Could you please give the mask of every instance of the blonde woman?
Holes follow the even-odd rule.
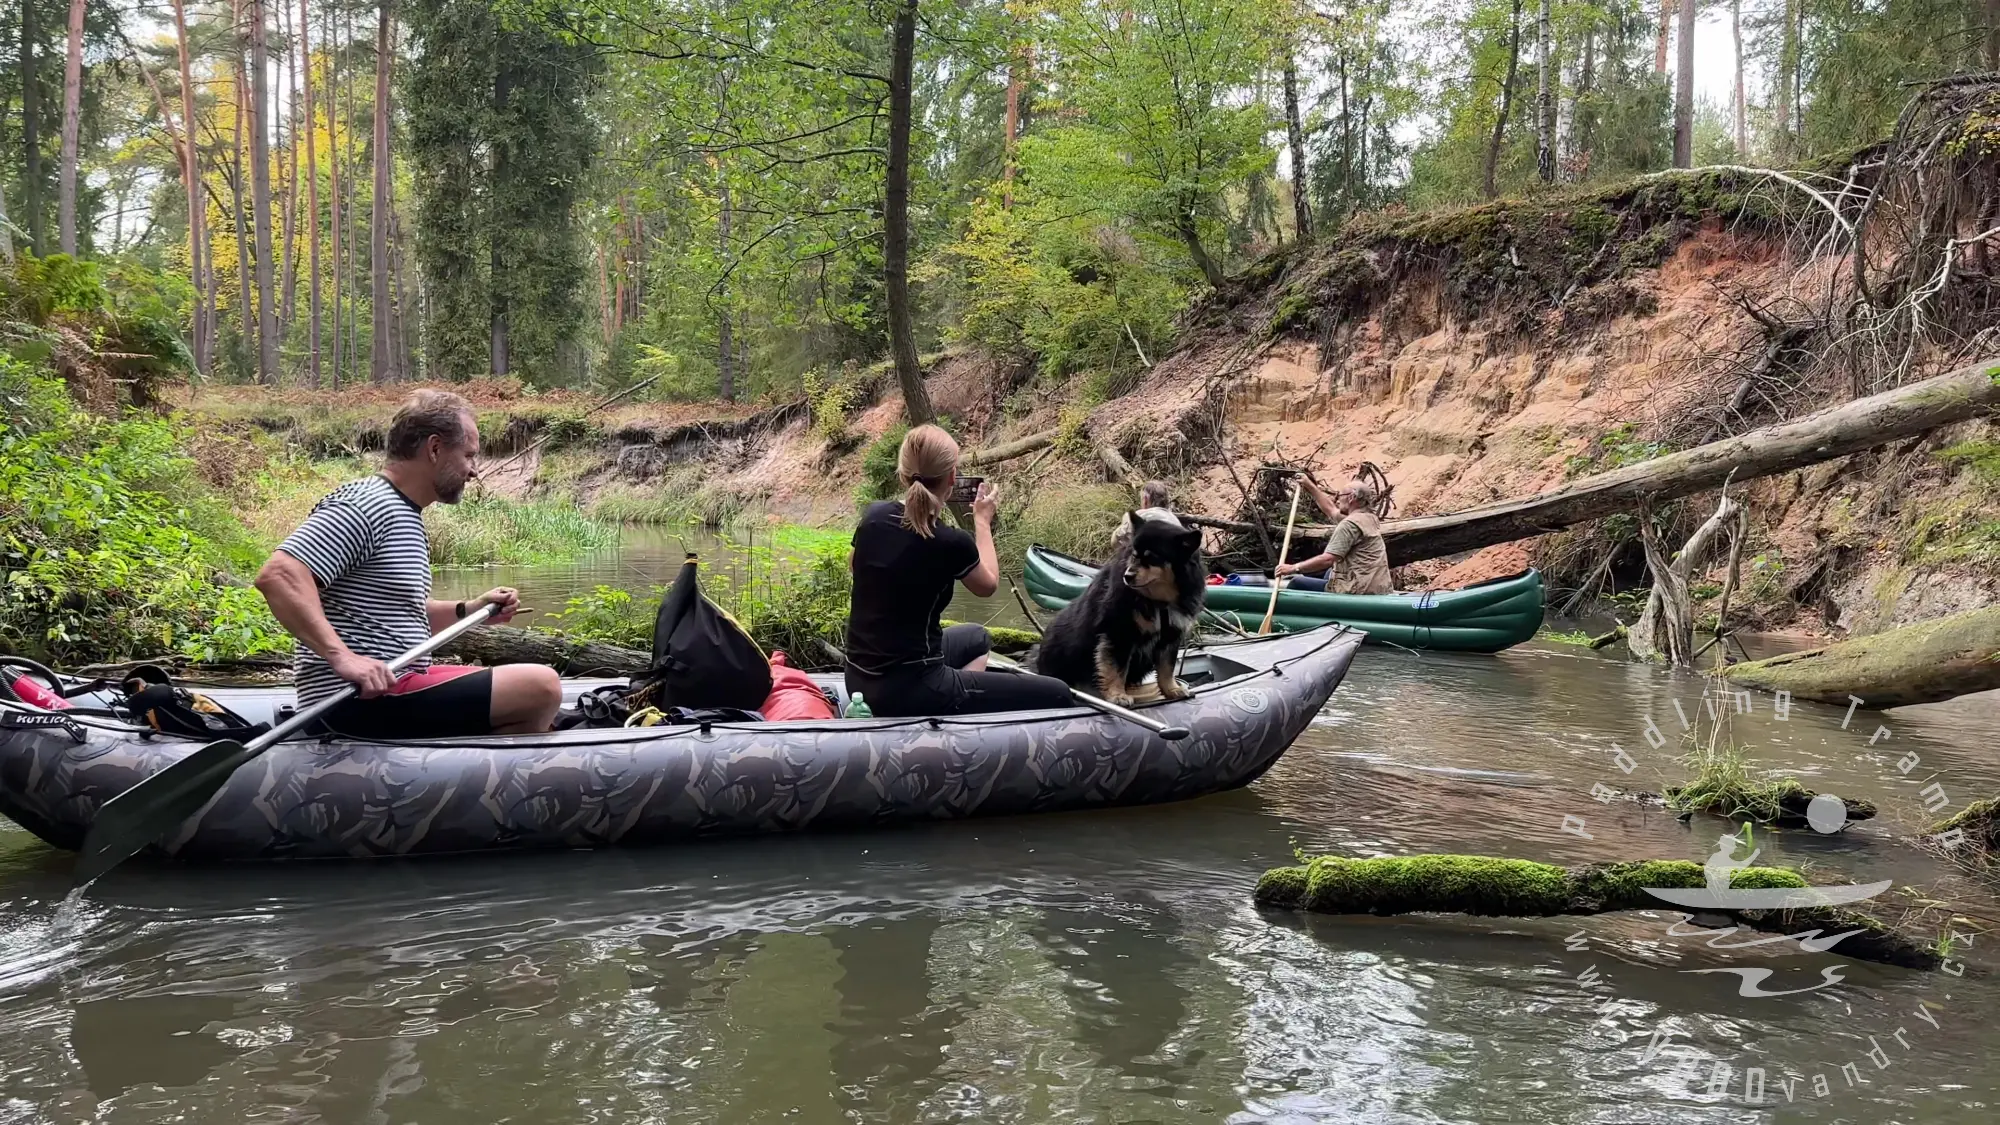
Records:
[[[901,500],[875,502],[866,508],[854,534],[850,559],[854,582],[847,636],[846,684],[850,692],[861,692],[876,716],[923,716],[1071,707],[1068,688],[1058,679],[986,669],[990,643],[985,627],[966,623],[943,630],[940,617],[960,583],[975,596],[989,597],[997,590],[1000,572],[991,532],[999,494],[991,484],[982,484],[973,502],[974,531],[971,535],[938,521],[956,482],[960,447],[942,428],[927,424],[911,429],[898,452],[898,476],[906,491]]]

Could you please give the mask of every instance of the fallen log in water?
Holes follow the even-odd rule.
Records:
[[[1259,906],[1327,914],[1395,915],[1413,913],[1450,913],[1502,917],[1544,917],[1677,908],[1647,893],[1647,888],[1692,890],[1705,887],[1705,868],[1690,861],[1652,861],[1564,867],[1520,860],[1457,854],[1357,860],[1328,856],[1311,859],[1302,866],[1272,868],[1258,882],[1254,896]],[[1933,969],[1944,963],[1937,944],[1901,932],[1876,919],[1834,906],[1797,909],[1703,909],[1754,930],[1803,937],[1818,930],[1822,952],[1835,934],[1855,930],[1831,950],[1847,957],[1914,968]],[[1733,871],[1731,890],[1807,888],[1805,879],[1789,869],[1748,867]]]
[[[524,663],[548,665],[567,676],[620,676],[639,672],[651,664],[650,652],[597,641],[573,640],[552,632],[508,626],[484,626],[472,629],[439,650],[440,657],[461,662],[488,665]]]
[[[1732,682],[1769,691],[1788,691],[1794,697],[1843,706],[1858,697],[1864,706],[1877,709],[1941,701],[1969,693],[2000,688],[2000,605],[1948,616],[1818,648],[1725,667],[1722,674]]]
[[[1801,468],[1990,413],[2000,406],[2000,363],[1989,362],[1849,402],[1794,421],[1749,432],[1576,481],[1561,488],[1522,499],[1499,502],[1451,514],[1407,518],[1384,522],[1383,533],[1392,564],[1397,566],[1529,537],[1633,509],[1643,500],[1664,501],[1719,487],[1733,475],[1738,482]]]

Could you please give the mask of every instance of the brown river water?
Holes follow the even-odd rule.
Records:
[[[1652,857],[1704,859],[1729,824],[1591,796],[1593,783],[1652,790],[1674,782],[1681,713],[1699,717],[1704,681],[1540,641],[1494,657],[1364,649],[1342,691],[1273,770],[1248,789],[1171,806],[629,851],[195,869],[133,863],[99,883],[74,916],[58,920],[71,859],[0,824],[0,1122],[1277,1122],[1430,1123],[1827,1122],[1992,1123],[2000,1113],[1997,935],[1953,947],[1955,975],[1884,968],[1781,944],[1719,950],[1671,911],[1529,921],[1442,916],[1308,919],[1257,911],[1249,897],[1257,875],[1302,850],[1354,856],[1458,851],[1572,863]],[[1883,714],[1799,704],[1781,722],[1767,696],[1731,723],[1757,765],[1881,806],[1882,816],[1842,832],[1758,831],[1759,861],[1804,865],[1825,881],[1894,882],[1876,906],[1911,911],[1944,894],[1970,915],[2000,917],[1991,894],[1902,840],[1929,819],[1923,790],[1936,783],[1952,809],[2000,791],[2000,699],[1976,698]],[[681,546],[650,535],[584,565],[443,575],[440,594],[515,583],[538,605],[599,581],[643,586],[670,576]],[[1018,621],[1010,599],[954,608],[964,620]]]

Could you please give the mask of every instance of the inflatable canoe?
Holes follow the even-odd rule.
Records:
[[[567,731],[547,734],[388,743],[316,739],[287,741],[237,770],[206,808],[161,842],[158,850],[185,860],[390,856],[509,849],[649,844],[706,835],[871,827],[904,821],[1071,810],[1182,800],[1247,785],[1272,765],[1305,728],[1342,680],[1362,637],[1352,630],[1330,628],[1190,652],[1183,663],[1190,699],[1146,705],[1148,714],[1190,728],[1190,737],[1173,743],[1125,721],[1082,708],[933,719],[850,719]],[[57,848],[77,849],[99,805],[201,745],[88,714],[61,725],[22,705],[0,703],[0,812]],[[267,720],[293,697],[289,689],[202,690],[253,721]],[[609,680],[567,682],[571,696]],[[839,695],[838,676],[821,680]]]
[[[1540,573],[1534,569],[1455,590],[1383,595],[1353,595],[1288,590],[1280,594],[1273,627],[1290,633],[1336,623],[1364,632],[1370,640],[1415,648],[1493,653],[1531,639],[1541,627],[1545,605]],[[1030,595],[1045,608],[1059,609],[1081,594],[1097,571],[1094,565],[1036,545],[1026,554],[1025,577]],[[1252,633],[1257,630],[1269,605],[1269,586],[1209,586],[1206,606]]]

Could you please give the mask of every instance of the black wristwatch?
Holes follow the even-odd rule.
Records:
[[[455,604],[455,617],[462,620],[466,615],[467,611],[465,602],[461,600]]]

